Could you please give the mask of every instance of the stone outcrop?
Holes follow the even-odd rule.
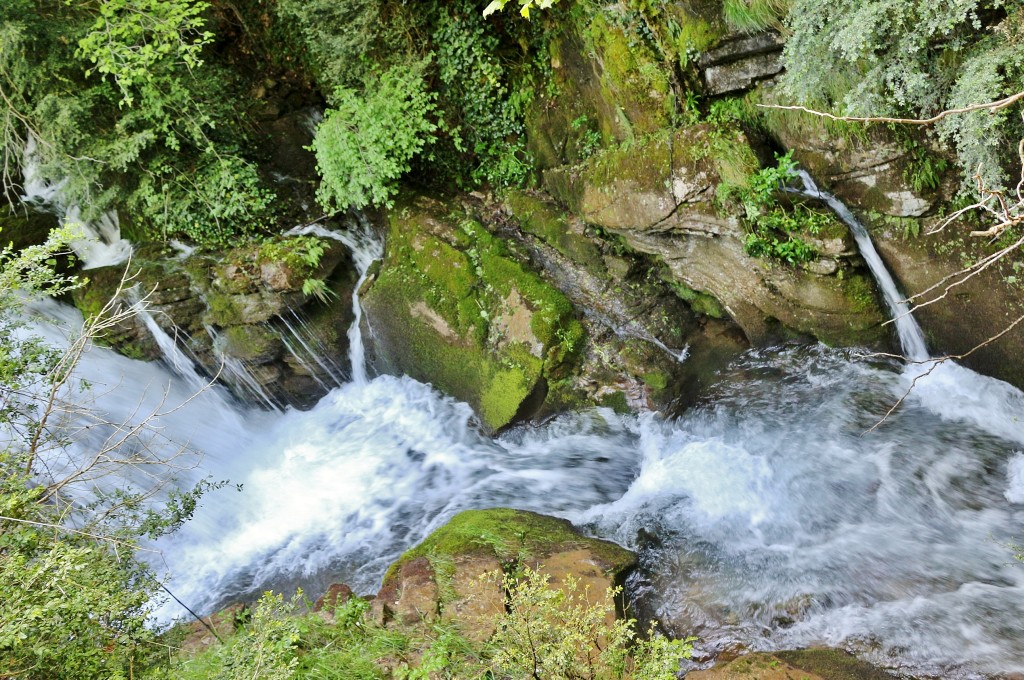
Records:
[[[702,70],[707,94],[713,96],[723,95],[741,92],[751,89],[758,82],[772,78],[783,70],[782,53],[784,42],[781,36],[773,32],[766,32],[753,35],[741,35],[731,36],[700,56],[698,64]]]
[[[378,625],[405,629],[430,623],[439,619],[457,623],[461,632],[471,641],[483,642],[493,635],[497,617],[504,613],[505,603],[502,574],[525,567],[546,575],[552,588],[565,588],[570,581],[594,603],[603,603],[621,612],[621,604],[606,600],[610,588],[621,584],[635,562],[634,554],[613,543],[583,536],[566,521],[525,511],[498,508],[487,510],[474,510],[461,512],[390,566],[380,590],[371,602],[368,614]]]
[[[293,248],[306,248],[311,242],[285,238],[268,244],[244,246],[215,254],[195,254],[182,259],[168,248],[154,245],[137,247],[130,278],[121,291],[119,305],[128,305],[145,296],[152,324],[174,341],[208,376],[216,375],[241,397],[262,406],[310,406],[347,375],[347,330],[352,321],[350,298],[356,277],[343,246],[331,240],[318,243],[325,249],[315,265],[303,260]],[[109,334],[104,341],[131,357],[157,359],[162,353],[144,316],[136,316]],[[74,293],[75,304],[87,315],[97,313],[118,290],[125,270],[121,265],[89,270],[90,284]],[[308,277],[325,281],[330,296],[323,301],[303,293],[303,284]]]
[[[550,169],[544,176],[549,191],[587,222],[620,234],[632,248],[659,258],[667,265],[673,281],[716,298],[754,344],[776,339],[787,329],[836,344],[881,343],[887,335],[880,325],[885,319],[866,271],[861,267],[844,227],[816,242],[821,259],[804,268],[787,267],[745,254],[746,233],[738,218],[716,200],[717,189],[740,162],[754,163],[753,153],[741,135],[730,141],[730,153],[715,152],[710,129],[704,124],[649,139],[641,148],[609,150],[580,167]]]
[[[918,309],[914,314],[925,331],[930,352],[936,356],[969,354],[957,361],[979,372],[1024,388],[1024,368],[1019,360],[1024,353],[1024,325],[1009,327],[1024,314],[1024,290],[1018,282],[1020,264],[1012,257],[981,272],[946,292],[946,286],[962,276],[943,281],[962,269],[966,263],[977,262],[997,247],[966,234],[973,227],[959,223],[950,224],[941,234],[928,235],[929,230],[942,224],[941,218],[896,220],[875,214],[867,220],[879,252],[908,297],[938,286],[916,302],[923,302],[944,295],[941,300]],[[998,340],[987,342],[999,334]]]

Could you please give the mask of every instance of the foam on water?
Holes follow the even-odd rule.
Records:
[[[754,352],[726,373],[705,404],[672,422],[654,416],[622,417],[605,410],[558,418],[541,426],[521,427],[492,440],[478,432],[470,408],[410,379],[383,376],[335,389],[309,412],[266,413],[242,408],[219,390],[211,390],[158,421],[168,440],[188,441],[201,457],[198,468],[180,472],[184,482],[209,475],[243,485],[207,495],[193,522],[158,544],[163,554],[155,562],[176,595],[201,612],[273,587],[303,586],[313,594],[335,580],[347,581],[362,592],[373,592],[390,561],[462,508],[512,506],[565,516],[594,533],[643,549],[647,604],[681,634],[696,633],[709,654],[736,643],[760,650],[823,643],[850,648],[883,665],[955,678],[1023,670],[1024,573],[1004,545],[1018,539],[1023,520],[1020,391],[969,372],[935,375],[934,392],[916,391],[901,410],[873,431],[868,430],[904,392],[910,379],[898,364],[867,362],[848,353],[820,347]],[[134,416],[139,399],[171,405],[192,395],[192,386],[160,365],[143,364],[97,348],[83,362],[84,377],[94,382],[92,408],[111,419]],[[938,379],[948,379],[978,401],[963,401]],[[166,604],[157,615],[165,621],[180,611]],[[76,445],[81,455],[95,443],[84,440]]]

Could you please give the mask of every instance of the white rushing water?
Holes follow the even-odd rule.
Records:
[[[162,554],[154,562],[177,597],[203,613],[270,588],[304,587],[314,596],[331,581],[346,581],[362,592],[373,592],[389,562],[462,508],[512,506],[567,517],[593,533],[642,550],[639,599],[679,634],[697,634],[702,655],[739,645],[754,649],[783,649],[824,643],[850,649],[885,667],[938,677],[971,678],[1024,670],[1024,567],[1014,563],[1007,543],[1020,540],[1024,517],[1024,393],[949,362],[921,380],[895,415],[871,429],[911,384],[912,377],[898,362],[866,360],[851,352],[812,347],[753,351],[727,371],[703,403],[672,422],[653,414],[625,418],[603,409],[516,428],[493,440],[480,434],[469,407],[407,377],[368,377],[353,366],[356,379],[332,391],[309,412],[266,413],[241,407],[218,389],[208,391],[158,422],[166,439],[187,442],[203,456],[197,468],[181,471],[183,482],[210,476],[239,485],[208,494],[192,522],[157,545]],[[156,365],[140,364],[99,348],[83,361],[84,378],[94,382],[92,408],[112,420],[135,417],[139,400],[185,401],[194,390],[188,381]],[[362,274],[380,249],[371,239],[349,238]],[[170,602],[157,613],[162,621],[181,613]],[[362,344],[356,333],[352,358],[361,364]]]
[[[132,250],[131,243],[121,237],[119,220],[116,210],[111,210],[91,220],[83,220],[81,207],[74,205],[68,205],[62,194],[63,181],[51,182],[41,176],[35,136],[30,135],[24,149],[22,166],[23,182],[23,200],[50,207],[57,212],[63,226],[71,226],[83,236],[69,244],[81,262],[83,270],[123,263],[130,257]]]
[[[805,171],[799,169],[798,173],[804,187],[802,191],[792,190],[801,195],[822,200],[850,229],[858,246],[859,252],[864,259],[877,283],[890,310],[906,358],[912,361],[926,361],[929,357],[923,333],[912,315],[908,304],[900,293],[891,275],[874,246],[866,229],[840,200],[831,194],[819,189],[811,176]]]

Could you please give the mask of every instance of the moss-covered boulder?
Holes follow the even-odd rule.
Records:
[[[722,663],[711,669],[688,673],[686,677],[693,680],[885,680],[894,677],[889,674],[840,650],[823,648],[772,653],[757,653],[746,655],[734,660]]]
[[[458,514],[391,565],[370,610],[378,624],[410,626],[440,618],[457,622],[468,638],[479,641],[487,640],[494,631],[494,619],[504,611],[504,597],[500,574],[525,567],[547,575],[551,586],[562,589],[570,581],[586,591],[594,601],[600,601],[611,587],[620,585],[637,560],[634,554],[613,543],[583,536],[567,521],[526,511],[499,508],[486,510],[469,510]]]
[[[387,251],[382,265],[364,290],[362,298],[379,368],[384,371],[408,374],[472,405],[488,428],[496,430],[512,422],[518,415],[529,416],[544,400],[548,381],[565,375],[583,343],[583,329],[567,297],[514,259],[503,240],[491,234],[469,211],[422,197],[408,197],[389,213]]]

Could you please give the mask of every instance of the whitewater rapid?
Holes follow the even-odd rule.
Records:
[[[822,644],[848,649],[886,668],[936,677],[977,678],[1024,670],[1024,567],[1014,561],[1010,543],[1020,542],[1024,518],[1024,393],[949,362],[931,367],[917,323],[908,314],[898,326],[907,356],[925,364],[866,358],[853,351],[794,346],[752,351],[730,367],[699,404],[674,421],[652,413],[627,417],[602,408],[514,428],[494,439],[483,435],[470,408],[408,377],[367,376],[358,324],[351,334],[353,380],[333,389],[310,411],[264,411],[244,406],[218,386],[193,395],[202,378],[169,346],[166,363],[139,363],[98,347],[82,360],[77,390],[99,420],[132,422],[155,410],[159,436],[144,442],[158,453],[178,453],[177,483],[186,487],[204,478],[231,483],[205,497],[193,520],[144,552],[177,598],[204,614],[272,588],[317,594],[333,581],[345,581],[364,594],[375,591],[388,564],[461,509],[508,506],[566,517],[592,534],[639,550],[642,564],[631,585],[640,610],[653,613],[677,635],[698,635],[697,656],[705,660],[726,649],[774,650]],[[36,330],[59,344],[62,331],[82,322],[73,309],[43,302]],[[346,241],[362,274],[381,249],[365,230],[342,234],[306,231]],[[104,428],[93,428],[75,442],[63,464],[69,466],[103,442]],[[170,600],[154,610],[154,620],[167,623],[184,612]],[[883,289],[890,304],[900,301],[894,284]],[[905,403],[883,422],[883,416],[902,397]],[[146,484],[144,474],[120,483]]]

